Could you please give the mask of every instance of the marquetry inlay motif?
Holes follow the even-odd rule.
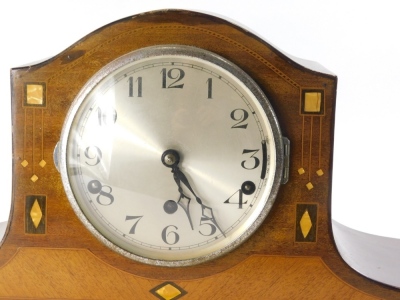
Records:
[[[317,219],[318,208],[318,204],[297,204],[296,209],[296,236],[295,238],[296,242],[316,242],[318,217]]]
[[[306,238],[309,233],[311,229],[313,224],[307,209],[306,209],[302,216],[300,220],[300,228],[304,238]]]
[[[164,300],[175,300],[180,298],[186,294],[188,293],[173,282],[165,282],[157,286],[151,290],[149,291],[159,299]]]
[[[299,168],[298,171],[299,175],[301,175],[305,173],[305,172],[304,168]]]
[[[43,169],[45,167],[46,163],[46,161],[42,160],[41,160],[39,164],[39,167],[40,165]]]
[[[36,182],[39,178],[38,176],[34,174],[31,178],[30,178],[32,182]]]
[[[304,115],[323,115],[324,113],[324,103],[323,94],[324,96],[323,90],[303,90],[302,96],[301,109],[301,114]]]
[[[24,84],[24,96],[22,105],[24,110],[24,116],[23,149],[21,166],[31,173],[29,179],[34,183],[40,179],[40,176],[36,170],[37,166],[44,168],[47,163],[44,157],[44,111],[47,105],[46,92],[46,84],[42,82],[28,82]]]
[[[28,164],[27,160],[24,159],[21,163],[21,165],[25,168],[29,163]]]
[[[30,106],[31,107],[45,107],[46,105],[46,85],[45,83],[37,82],[28,82],[26,83],[25,84],[25,88],[24,107]]]
[[[44,234],[46,230],[46,196],[40,195],[27,195],[25,203],[25,232],[32,234]]]
[[[43,215],[39,204],[38,203],[37,199],[35,199],[34,203],[31,209],[30,214],[31,219],[36,229],[38,227]]]
[[[306,181],[305,186],[308,190],[312,190],[314,186],[313,180],[315,175],[319,177],[324,175],[324,172],[321,166],[322,148],[322,139],[323,141],[322,133],[323,119],[325,116],[325,93],[323,89],[310,89],[301,89],[300,106],[300,116],[302,117],[301,154],[301,158],[300,167],[297,169],[300,176],[306,176]]]

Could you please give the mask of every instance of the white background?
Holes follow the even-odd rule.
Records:
[[[400,202],[398,190],[400,185],[399,139],[400,121],[399,103],[400,75],[400,38],[398,32],[400,25],[399,11],[397,1],[358,1],[266,0],[262,1],[250,0],[243,1],[227,0],[180,1],[150,0],[138,1],[40,0],[1,1],[0,10],[1,50],[0,55],[0,136],[1,140],[0,155],[0,222],[8,219],[11,197],[11,142],[10,89],[9,68],[15,67],[54,56],[89,33],[110,22],[145,11],[166,8],[180,8],[207,12],[231,19],[254,32],[285,52],[297,57],[317,61],[339,77],[335,139],[333,198],[333,219],[355,229],[380,235],[400,238]]]

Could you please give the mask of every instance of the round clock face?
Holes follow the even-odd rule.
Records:
[[[282,139],[276,119],[267,99],[251,78],[233,64],[215,54],[197,48],[176,45],[145,48],[128,54],[112,62],[95,75],[83,88],[73,104],[66,119],[61,139],[60,170],[67,195],[76,213],[88,229],[106,245],[125,256],[145,263],[168,266],[181,266],[195,264],[214,258],[235,248],[254,232],[266,216],[272,205],[280,183],[282,171]]]

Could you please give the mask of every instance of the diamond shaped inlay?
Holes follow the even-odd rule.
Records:
[[[25,160],[21,162],[21,165],[25,168],[28,164],[29,163]]]
[[[44,168],[46,164],[47,163],[43,160],[41,160],[39,164],[42,168]]]
[[[320,169],[316,171],[316,174],[319,176],[321,176],[325,173],[321,170],[323,169]]]
[[[30,212],[30,216],[35,227],[35,228],[39,228],[38,227],[43,215],[39,204],[37,199],[35,199],[34,204],[33,204]]]
[[[318,212],[318,204],[314,203],[297,203],[296,206],[296,217],[295,240],[297,242],[317,242]]]
[[[312,227],[312,223],[308,210],[306,209],[302,216],[302,217],[300,221],[300,227],[304,238],[306,238],[310,231]]]
[[[36,182],[39,178],[38,176],[34,174],[31,178],[30,178],[32,182]]]
[[[305,172],[304,168],[299,168],[298,171],[299,175],[301,175],[305,173]]]
[[[181,292],[176,288],[170,284],[167,284],[155,292],[158,294],[162,297],[167,300],[170,300],[175,298],[181,294]]]
[[[314,188],[313,184],[310,182],[306,184],[307,189],[310,190]]]
[[[162,284],[157,286],[151,290],[149,291],[158,298],[162,300],[175,300],[180,298],[186,294],[187,292],[172,282],[166,282]]]
[[[42,195],[27,195],[25,201],[25,212],[24,216],[25,220],[25,233],[30,234],[46,234],[46,196]]]

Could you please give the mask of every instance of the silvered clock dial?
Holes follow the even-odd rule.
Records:
[[[165,266],[178,266],[193,265],[219,256],[235,248],[254,232],[267,215],[272,206],[282,180],[285,139],[281,135],[276,117],[266,97],[253,80],[234,64],[216,54],[197,48],[178,45],[161,45],[141,49],[122,56],[104,67],[90,79],[77,96],[66,118],[56,156],[67,196],[79,218],[96,237],[112,249],[130,258],[146,263]]]

